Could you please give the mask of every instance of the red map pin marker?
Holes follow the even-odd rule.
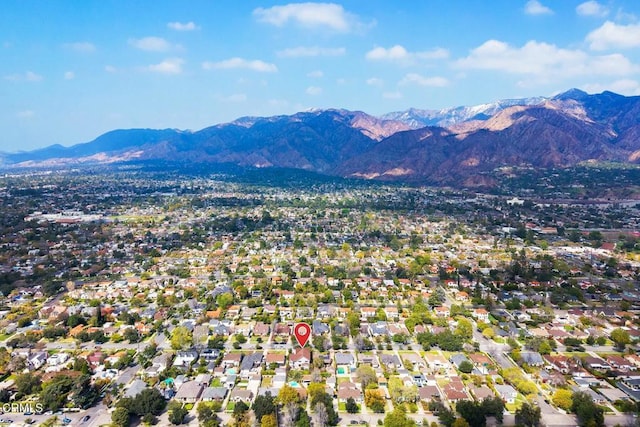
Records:
[[[306,344],[311,336],[311,327],[306,323],[297,323],[294,327],[294,335],[297,341],[303,349]]]

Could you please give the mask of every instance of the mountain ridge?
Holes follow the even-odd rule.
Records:
[[[197,131],[138,129],[110,131],[89,142],[68,147],[56,145],[28,152],[2,154],[4,167],[55,166],[98,163],[116,163],[137,160],[174,160],[203,163],[223,163],[255,167],[280,167],[305,170],[344,177],[455,186],[492,185],[491,172],[502,167],[517,166],[540,168],[559,168],[572,166],[585,161],[638,163],[640,159],[640,97],[628,97],[610,92],[590,95],[576,88],[555,96],[503,100],[476,106],[437,110],[408,110],[375,117],[360,111],[337,109],[314,110],[270,117],[241,117],[231,122],[214,125]],[[415,128],[418,119],[437,123]]]

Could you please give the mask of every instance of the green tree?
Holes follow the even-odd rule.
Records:
[[[31,394],[39,392],[41,389],[41,385],[42,383],[40,377],[32,373],[25,373],[17,376],[14,384],[18,393],[23,396],[31,395]]]
[[[40,403],[42,403],[45,408],[52,411],[56,411],[63,406],[67,401],[67,396],[72,389],[74,384],[72,378],[67,376],[57,376],[43,386],[42,392],[40,394]]]
[[[370,384],[377,385],[378,384],[377,380],[377,376],[374,369],[369,365],[360,365],[356,370],[356,378],[360,381],[362,389],[367,389]]]
[[[216,301],[218,305],[221,309],[225,310],[232,304],[234,299],[232,294],[228,293],[223,293],[219,295],[218,295],[216,299]]]
[[[617,349],[622,351],[631,341],[628,331],[624,330],[620,328],[615,328],[611,333],[611,339],[614,343]]]
[[[185,418],[188,413],[187,409],[185,409],[180,403],[174,402],[177,404],[171,404],[168,413],[168,421],[175,425],[179,425],[183,423]]]
[[[503,400],[497,397],[487,397],[481,401],[481,408],[485,416],[492,416],[500,423],[502,423],[504,414],[505,405]]]
[[[122,407],[117,407],[112,413],[111,419],[112,423],[115,427],[125,427],[129,426],[130,422],[130,416],[129,412],[126,408]]]
[[[537,427],[540,425],[541,415],[541,411],[539,406],[532,404],[528,402],[524,402],[521,407],[516,410],[515,416],[515,420],[516,424],[525,427]]]
[[[192,342],[192,333],[186,327],[182,326],[176,326],[171,333],[170,341],[172,349],[177,350],[183,349],[191,346]]]
[[[98,387],[91,383],[91,377],[88,375],[84,375],[75,380],[71,394],[72,400],[76,407],[85,409],[93,405],[98,401],[100,394]]]
[[[585,426],[604,427],[604,416],[602,408],[595,404],[591,396],[584,392],[579,391],[574,393],[573,392],[571,409],[576,415],[580,426]]]
[[[275,406],[275,401],[274,397],[272,397],[270,392],[265,393],[267,394],[257,396],[254,401],[251,408],[253,409],[257,421],[258,420],[262,420],[265,415],[275,414],[276,407]]]
[[[407,416],[405,407],[403,405],[399,405],[394,408],[394,410],[386,415],[384,419],[384,427],[412,427],[416,426],[416,422]]]
[[[317,411],[313,411],[317,412],[318,406],[322,406],[321,411],[325,414],[320,414],[323,420],[326,416],[326,421],[328,425],[337,425],[339,421],[338,413],[337,414],[333,405],[333,398],[327,393],[323,391],[323,392],[315,394],[310,403],[311,408]]]
[[[455,331],[456,334],[462,337],[467,340],[471,338],[473,334],[473,325],[469,320],[462,317],[458,317],[457,321],[458,321]]]
[[[486,426],[486,417],[481,403],[465,400],[461,400],[456,403],[456,411],[469,423],[470,427],[482,427]]]
[[[461,372],[469,374],[470,373],[473,371],[473,365],[470,361],[466,360],[465,360],[461,362],[459,366],[459,369]]]
[[[139,416],[144,416],[148,414],[151,414],[158,417],[164,410],[166,406],[166,402],[160,391],[154,388],[148,388],[141,391],[132,401],[131,409],[133,413]]]
[[[573,393],[569,390],[563,389],[557,389],[554,393],[552,397],[552,401],[554,405],[566,411],[570,410],[573,404],[572,397]]]
[[[350,332],[352,336],[356,336],[360,327],[360,317],[358,313],[353,311],[349,313],[348,313],[346,317],[346,320],[349,326]]]
[[[357,413],[359,409],[357,404],[353,398],[349,397],[346,402],[345,408],[347,412],[352,414]]]

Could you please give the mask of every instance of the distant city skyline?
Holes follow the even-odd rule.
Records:
[[[397,2],[378,0],[331,3],[293,3],[266,1],[225,2],[221,1],[126,1],[48,2],[8,0],[1,4],[0,23],[0,124],[3,130],[0,152],[30,150],[54,144],[70,145],[90,141],[106,131],[125,128],[172,128],[196,130],[243,116],[265,116],[288,114],[312,108],[344,108],[376,115],[409,108],[432,109],[479,104],[506,98],[549,96],[576,86],[590,93],[609,90],[626,95],[640,95],[640,5],[635,0],[581,1],[526,0]]]

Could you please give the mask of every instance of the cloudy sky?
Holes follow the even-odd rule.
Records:
[[[58,143],[68,145],[89,141],[106,131],[119,128],[175,128],[196,130],[243,116],[287,114],[311,108],[344,108],[378,114],[410,108],[434,109],[462,105],[474,105],[499,99],[554,94],[576,86],[590,92],[609,90],[628,95],[640,95],[640,3],[636,0],[513,0],[347,1],[339,3],[293,3],[245,0],[138,1],[112,0],[71,1],[3,0],[0,11],[0,151],[26,150]]]

